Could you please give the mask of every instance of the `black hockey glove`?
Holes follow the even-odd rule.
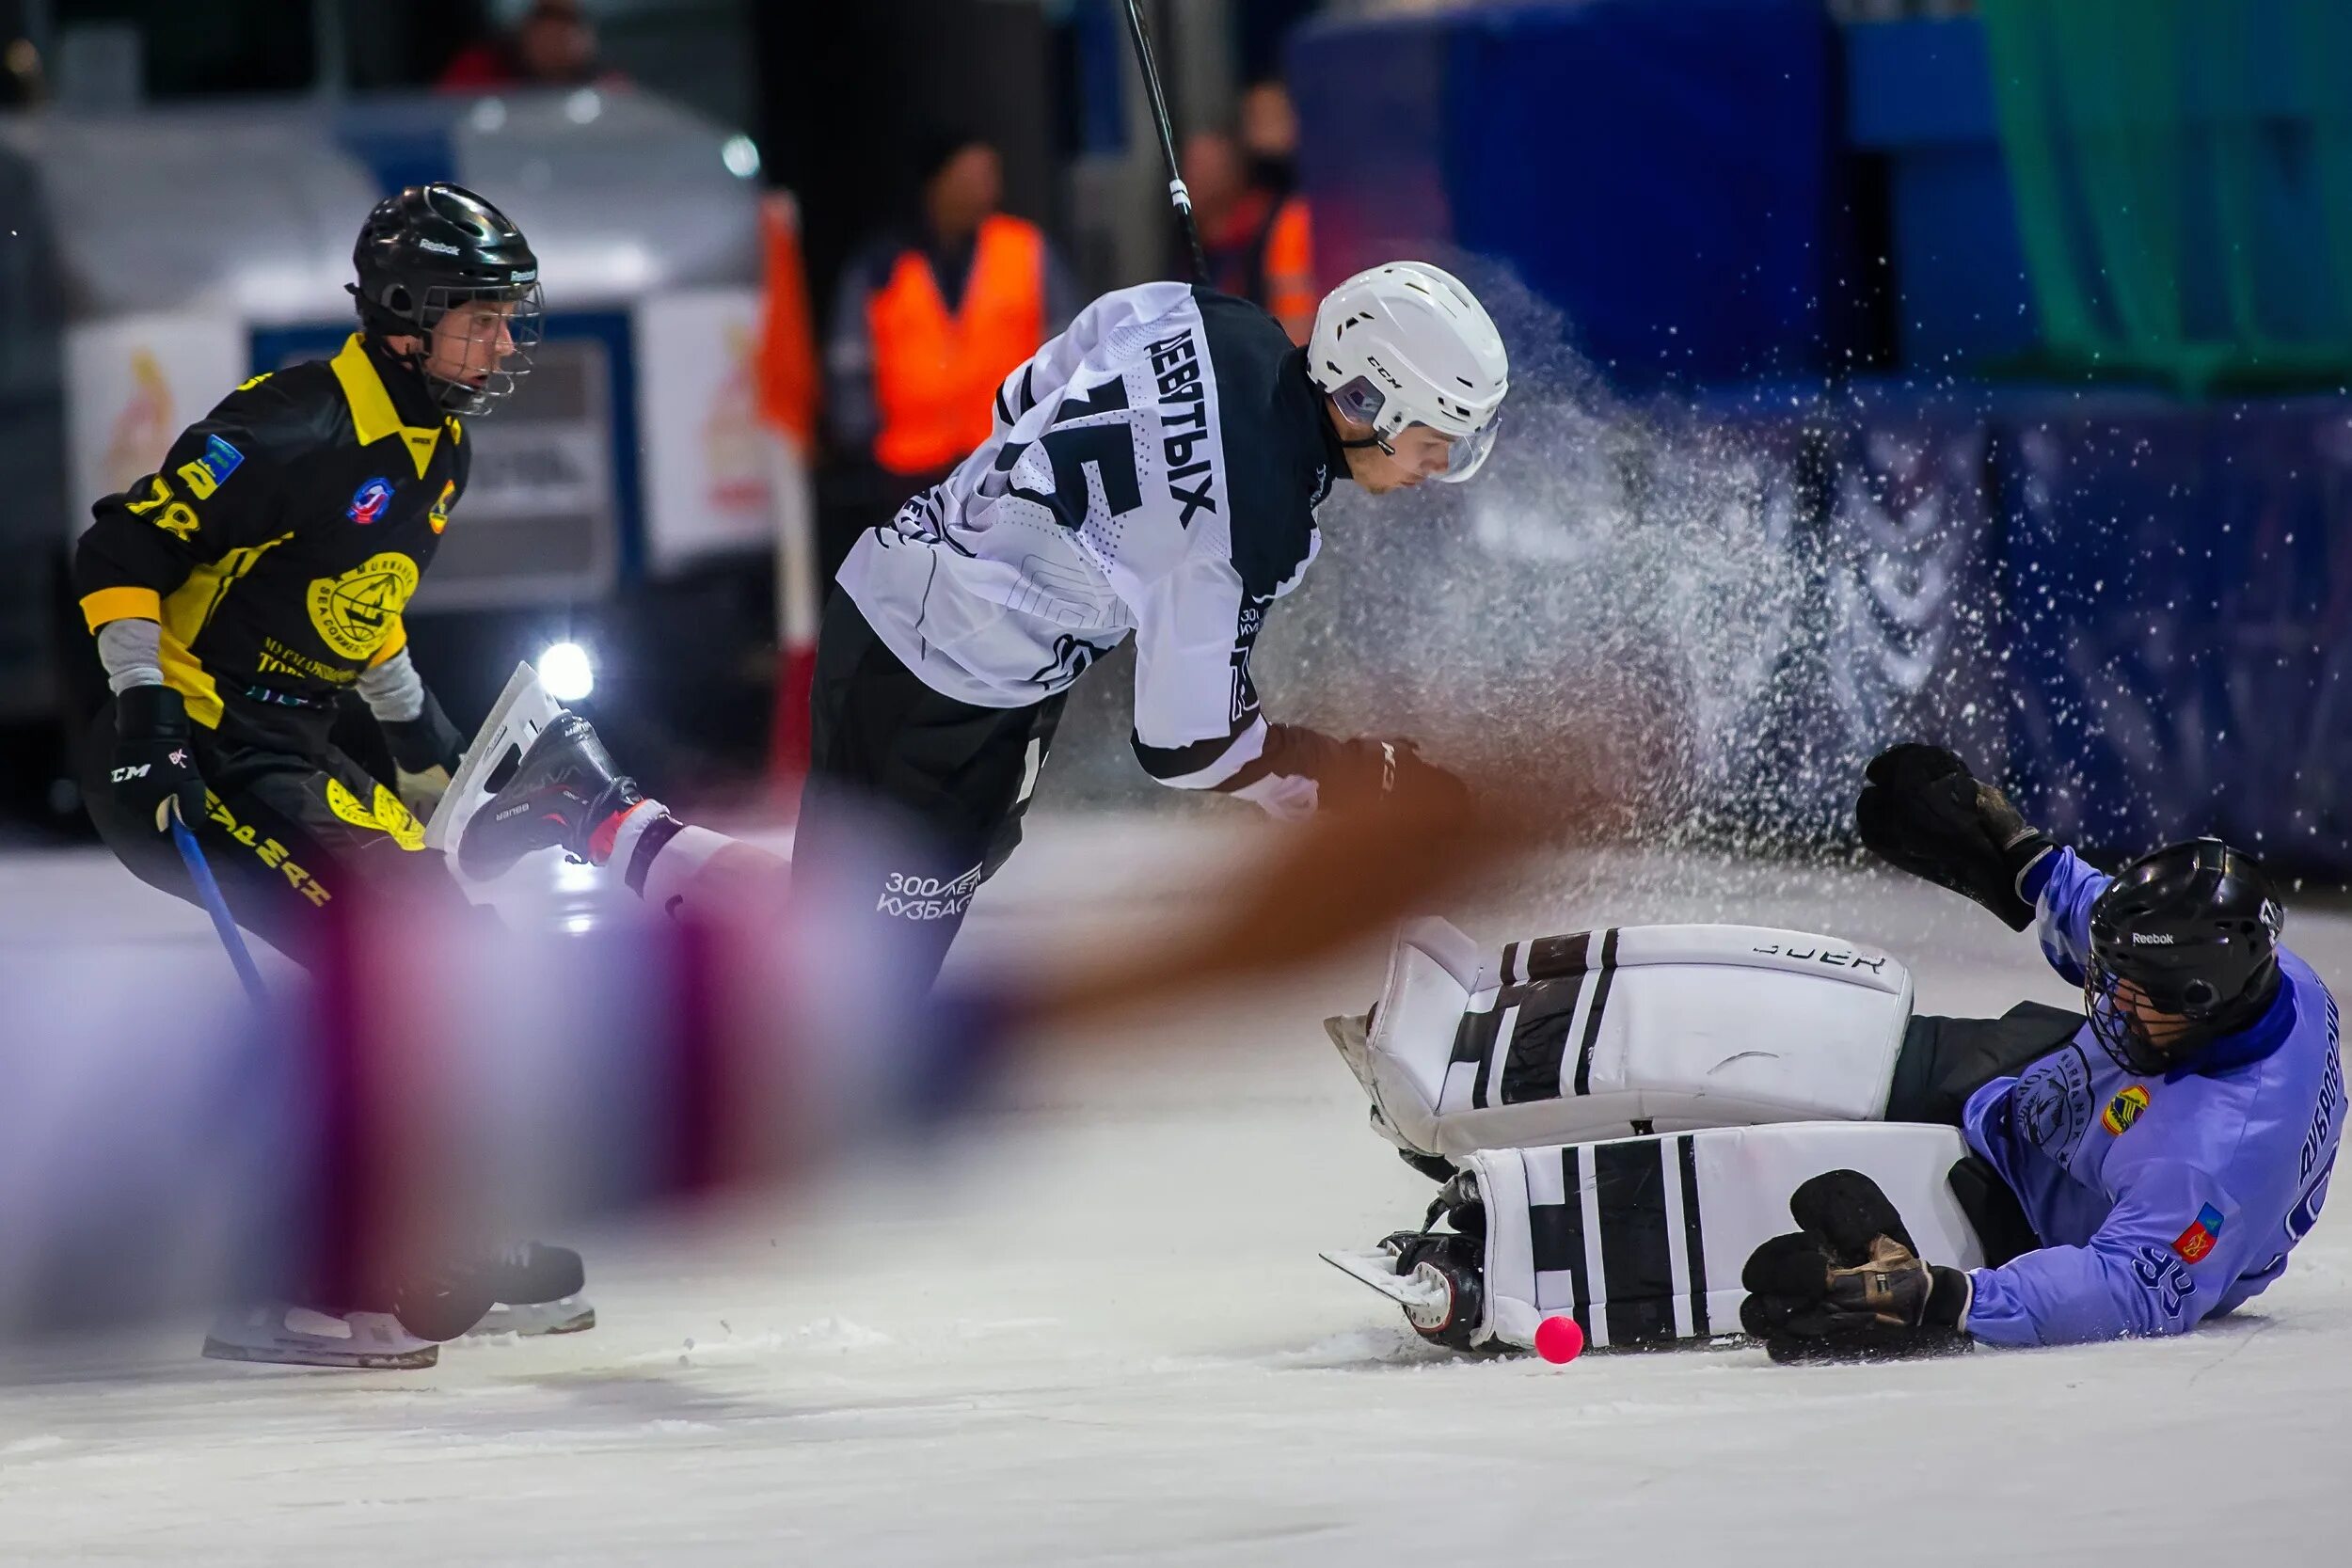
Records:
[[[420,822],[428,818],[451,784],[453,772],[460,762],[465,742],[428,689],[420,716],[412,721],[382,721],[381,726],[397,770],[398,794]]]
[[[1864,845],[1897,867],[1971,897],[2020,932],[2033,922],[2035,909],[2018,889],[2025,871],[2055,847],[2053,839],[2026,824],[1998,788],[1977,780],[1957,754],[1938,747],[1907,742],[1883,751],[1869,763],[1856,807],[1856,824]]]
[[[1890,1359],[1972,1348],[1963,1325],[1973,1286],[1964,1271],[1923,1262],[1893,1204],[1872,1180],[1852,1170],[1838,1170],[1810,1179],[1790,1197],[1790,1209],[1801,1231],[1768,1240],[1752,1254],[1743,1270],[1742,1326],[1780,1363]]]
[[[1413,741],[1357,738],[1341,745],[1339,762],[1320,781],[1320,801],[1325,808],[1351,809],[1401,799],[1466,813],[1471,802],[1470,789],[1461,778],[1423,758]]]
[[[152,823],[159,833],[170,831],[166,813],[176,806],[180,819],[192,828],[205,820],[207,794],[191,748],[191,729],[181,692],[161,685],[134,685],[116,697],[116,736],[110,776],[114,797],[120,807],[135,819]]]

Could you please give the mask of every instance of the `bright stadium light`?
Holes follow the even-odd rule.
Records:
[[[755,177],[761,170],[761,158],[755,143],[746,135],[738,134],[727,138],[722,149],[723,162],[730,173],[744,179]]]
[[[573,703],[586,699],[594,689],[594,673],[587,651],[577,642],[564,641],[548,646],[535,662],[539,677],[548,693],[561,703]]]

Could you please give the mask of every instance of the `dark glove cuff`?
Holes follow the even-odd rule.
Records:
[[[461,758],[464,742],[429,690],[425,695],[421,714],[413,721],[384,721],[381,726],[395,764],[405,772],[421,773],[438,766],[454,771]]]
[[[129,687],[116,695],[117,736],[128,739],[185,739],[191,733],[183,695],[167,686],[144,684]]]
[[[1947,1266],[1932,1266],[1931,1290],[1921,1316],[1921,1326],[1961,1330],[1973,1295],[1973,1279],[1967,1272]]]
[[[2004,860],[2010,876],[2011,885],[2019,897],[2031,904],[2032,899],[2026,895],[2023,884],[2028,871],[2043,855],[2056,848],[2056,841],[2040,830],[2028,829],[2025,834],[2003,847]]]

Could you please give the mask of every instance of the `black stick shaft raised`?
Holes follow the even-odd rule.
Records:
[[[1209,282],[1209,269],[1195,221],[1190,196],[1181,173],[1170,120],[1151,43],[1140,10],[1140,0],[1125,0],[1125,10],[1131,37],[1169,177],[1168,190],[1180,230],[1190,251],[1196,281]]]

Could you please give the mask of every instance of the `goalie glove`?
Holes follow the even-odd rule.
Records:
[[[1801,1231],[1770,1239],[1754,1251],[1743,1269],[1742,1325],[1780,1363],[1891,1359],[1972,1348],[1964,1324],[1974,1288],[1966,1272],[1921,1260],[1897,1210],[1871,1178],[1841,1169],[1809,1179],[1790,1198],[1790,1209]]]
[[[1958,755],[1942,748],[1907,742],[1883,751],[1869,763],[1854,814],[1864,846],[1900,869],[1955,891],[1987,908],[2014,930],[2024,931],[2034,920],[2034,907],[2020,889],[2025,875],[2056,843],[2027,824],[1998,788],[1977,780]]]

